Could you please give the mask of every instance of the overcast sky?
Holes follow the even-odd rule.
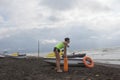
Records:
[[[65,37],[69,37],[71,38],[70,49],[72,51],[76,50],[100,48],[120,46],[120,0],[0,0],[0,51],[8,50],[8,51],[12,50],[13,51],[21,50],[28,51],[37,51],[37,47],[38,39],[40,42],[40,50],[43,52],[52,51],[53,48],[55,44],[59,42],[64,40]]]

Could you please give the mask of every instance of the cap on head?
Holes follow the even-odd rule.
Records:
[[[67,37],[63,40],[68,41],[71,39]]]

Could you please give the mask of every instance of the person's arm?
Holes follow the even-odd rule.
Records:
[[[66,47],[70,47],[69,46],[67,42],[64,42],[64,44]]]
[[[67,57],[67,47],[69,47],[68,43],[64,42],[64,46],[65,44],[64,49],[64,57]]]

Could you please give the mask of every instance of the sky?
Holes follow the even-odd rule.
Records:
[[[120,0],[0,0],[0,52],[5,51],[16,51],[37,52],[38,46],[38,41],[39,39],[40,49],[41,52],[45,52],[52,51],[54,46],[59,42],[64,41],[64,37],[69,37],[71,40],[70,46],[69,50],[72,51],[76,50],[93,49],[101,48],[112,47],[120,46],[120,26],[120,8],[119,10],[120,4]]]

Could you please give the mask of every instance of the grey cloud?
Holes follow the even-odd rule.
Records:
[[[1,48],[3,49],[10,48],[15,51],[16,49],[16,52],[19,48],[24,49],[28,52],[32,51],[37,52],[37,42],[39,39],[40,43],[40,51],[43,52],[48,52],[52,51],[54,46],[56,45],[54,44],[50,44],[48,45],[42,44],[42,41],[47,39],[48,40],[55,39],[59,41],[63,41],[64,39],[64,37],[70,37],[71,39],[70,48],[69,50],[71,51],[85,49],[90,49],[94,48],[107,47],[112,46],[119,45],[119,41],[120,39],[118,38],[117,38],[114,40],[101,39],[101,37],[99,36],[103,35],[102,33],[100,34],[94,31],[89,29],[84,26],[79,25],[75,26],[71,25],[71,27],[69,24],[69,27],[59,28],[45,28],[39,29],[35,28],[30,30],[20,31],[16,34],[8,38],[4,38],[3,40],[0,40],[0,50]],[[98,38],[99,39],[89,38],[92,36],[97,36]]]
[[[86,0],[88,1],[84,0],[80,0],[79,3],[79,9],[86,10],[94,12],[98,12],[105,11],[110,11],[110,7],[106,5],[104,5],[101,3],[95,0]]]
[[[0,49],[2,48],[2,50],[9,48],[11,49],[11,53],[13,51],[18,51],[19,48],[25,49],[27,52],[32,51],[36,51],[37,47],[37,42],[34,38],[33,39],[31,35],[23,34],[25,33],[22,33],[15,35],[8,38],[3,38],[5,39],[1,40],[0,41],[1,44]]]
[[[75,6],[74,5],[74,4],[76,0],[51,0],[53,1],[49,0],[42,0],[42,2],[40,4],[47,6],[52,9],[57,10],[67,10]]]
[[[71,44],[73,48],[73,50],[76,49],[87,49],[94,48],[98,45],[96,43],[97,41],[89,38],[92,36],[96,36],[99,35],[94,32],[95,31],[90,30],[83,26],[80,27],[73,27],[70,32],[69,34],[71,35],[71,40],[72,44]]]
[[[67,14],[65,13],[70,13],[66,11],[69,10],[71,11],[78,10],[78,14],[75,15],[79,16],[79,12],[80,13],[84,14],[85,12],[88,13],[88,17],[92,15],[93,17],[94,15],[93,13],[93,15],[88,12],[95,12],[97,16],[97,12],[105,12],[105,14],[108,14],[104,11],[109,11],[111,8],[106,4],[104,5],[96,0],[42,0],[40,4],[41,5],[34,6],[37,5],[33,3],[33,7],[29,8],[31,5],[26,8],[25,8],[28,2],[26,1],[23,7],[23,10],[21,7],[22,3],[17,2],[14,0],[14,1],[13,5],[11,1],[7,2],[7,0],[3,0],[5,1],[3,5],[3,3],[0,3],[1,4],[0,7],[0,16],[1,14],[3,18],[4,16],[4,20],[8,20],[8,18],[11,18],[10,23],[13,17],[15,17],[15,22],[13,19],[13,23],[9,24],[4,24],[6,25],[0,24],[0,27],[16,27],[20,26],[23,28],[22,30],[14,31],[10,32],[13,33],[12,36],[5,38],[0,40],[0,49],[10,48],[16,50],[19,48],[24,48],[28,50],[29,51],[37,51],[37,41],[40,40],[40,45],[41,51],[51,51],[55,44],[44,45],[41,41],[46,40],[52,39],[56,39],[60,41],[63,41],[64,37],[70,37],[71,39],[71,45],[70,49],[72,50],[79,49],[83,49],[92,48],[103,47],[119,45],[120,38],[117,35],[115,40],[100,39],[103,38],[100,36],[106,34],[104,33],[99,33],[92,30],[88,29],[88,26],[91,27],[92,25],[87,25],[87,28],[86,26],[78,25],[71,20],[71,23],[74,25],[69,24],[69,22],[62,25],[61,26],[65,26],[64,27],[60,27],[60,26],[61,25],[56,25],[60,28],[51,28],[44,27],[45,25],[36,25],[37,24],[42,23],[56,23],[63,20],[64,23],[65,21],[63,16]],[[31,27],[38,26],[42,27],[41,26],[45,28],[35,28],[30,30],[30,29],[22,31],[26,26],[27,25],[23,25],[24,27],[21,26],[23,24],[29,24],[28,26]],[[22,12],[23,11],[22,17],[21,14],[22,13],[19,13],[19,9],[20,7]],[[17,20],[22,24],[15,25]],[[28,15],[24,16],[29,12],[29,14],[33,12],[33,14],[26,16]],[[89,38],[92,36],[97,36],[97,38]],[[16,14],[18,15],[16,15],[14,14],[16,10],[18,10]],[[86,21],[83,21],[86,25],[87,24]],[[82,22],[82,19],[80,22],[79,24],[83,23]],[[20,5],[19,6],[15,8],[16,5]],[[34,23],[35,25],[33,25],[30,23]],[[26,17],[25,20],[22,18]],[[23,23],[20,21],[23,20]],[[38,2],[35,3],[39,3],[39,0]],[[24,12],[27,11],[28,9],[28,12]],[[77,18],[81,18],[81,15],[80,17]],[[97,20],[96,17],[95,20]],[[97,27],[99,25],[98,23]],[[69,20],[69,15],[68,18]]]
[[[104,5],[101,3],[95,0],[51,0],[53,1],[49,0],[41,0],[43,1],[39,4],[45,6],[53,10],[61,10],[59,11],[63,10],[62,11],[66,10],[70,10],[74,8],[79,8],[81,10],[86,10],[84,9],[89,10],[90,10],[94,12],[95,11],[99,11],[97,12],[104,11],[110,11],[111,10],[109,6],[105,5]]]
[[[5,48],[5,49],[10,47],[11,49],[16,50],[19,48],[23,48],[28,50],[29,51],[38,51],[36,50],[37,48],[37,41],[39,40],[40,42],[42,51],[48,51],[53,49],[51,48],[53,48],[55,44],[51,44],[47,45],[42,44],[43,39],[44,40],[48,40],[55,39],[59,41],[63,41],[64,40],[64,36],[65,37],[69,34],[67,34],[69,30],[69,27],[65,28],[45,28],[39,29],[35,28],[30,30],[19,31],[10,37],[9,38],[5,38],[1,40],[0,39],[1,46],[0,44],[0,48]]]
[[[52,15],[47,18],[47,19],[52,22],[57,22],[61,20],[61,19],[55,16],[56,15],[52,16]]]
[[[55,44],[51,44],[47,45],[42,44],[42,41],[47,39],[47,40],[51,39],[55,39],[58,40],[63,41],[63,39],[66,34],[64,34],[63,29],[57,29],[59,28],[54,29],[50,28],[36,29],[37,28],[30,30],[21,31],[18,33],[8,38],[3,38],[5,39],[0,40],[1,45],[0,46],[0,50],[1,48],[4,49],[11,48],[11,50],[16,51],[20,48],[27,50],[28,52],[31,51],[37,52],[37,42],[39,39],[40,43],[40,47],[41,51],[45,52],[50,51],[51,51]]]

